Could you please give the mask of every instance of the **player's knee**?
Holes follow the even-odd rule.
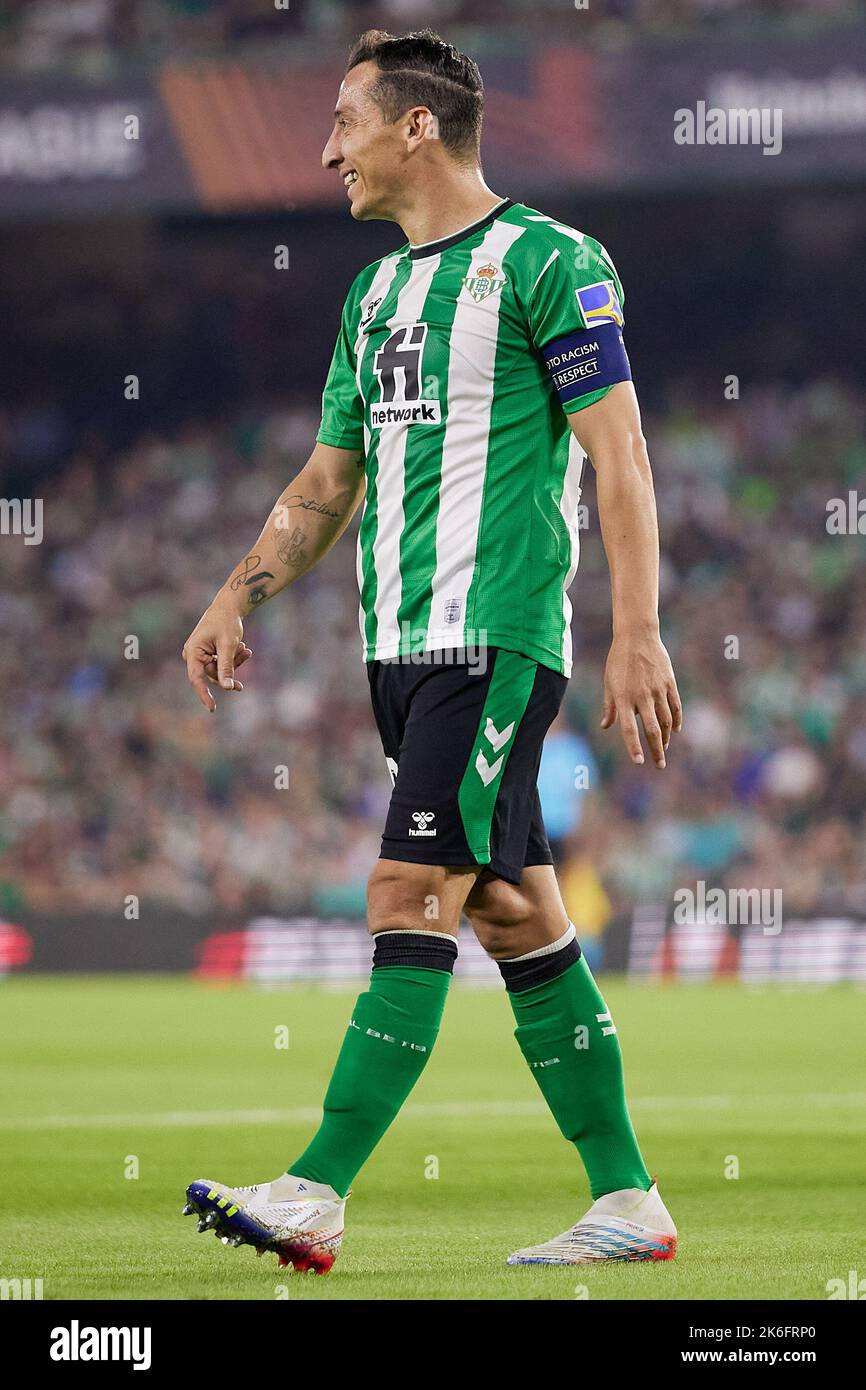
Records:
[[[532,915],[533,905],[519,885],[511,884],[500,878],[491,878],[476,886],[469,897],[466,909],[473,926],[515,928],[525,923]]]
[[[522,948],[526,931],[531,925],[532,907],[519,887],[499,879],[492,879],[484,884],[474,901],[470,898],[466,911],[475,934],[486,953],[496,960],[508,958]]]
[[[433,891],[432,885],[418,871],[420,866],[379,859],[369,877],[367,889],[368,928],[371,934],[391,930],[419,929],[426,926],[436,930],[436,924],[425,920],[426,903]]]

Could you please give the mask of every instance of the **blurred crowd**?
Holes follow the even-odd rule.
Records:
[[[226,573],[250,545],[277,495],[306,458],[317,423],[316,403],[242,410],[220,424],[188,422],[171,433],[146,432],[105,460],[84,437],[64,468],[43,483],[44,538],[38,545],[4,534],[0,626],[4,665],[0,742],[0,910],[106,910],[121,915],[128,895],[192,912],[363,911],[364,882],[376,855],[390,785],[372,718],[358,640],[354,545],[348,535],[318,568],[256,613],[246,627],[253,653],[242,694],[220,695],[217,716],[208,716],[188,687],[179,652],[185,637]],[[541,791],[571,913],[583,935],[593,936],[640,904],[668,901],[675,886],[706,883],[782,888],[786,912],[866,910],[866,572],[863,536],[828,533],[826,504],[856,488],[866,465],[866,394],[821,381],[800,389],[771,384],[712,402],[680,389],[645,420],[660,502],[664,631],[685,700],[685,724],[664,771],[629,766],[617,731],[600,732],[602,676],[610,625],[608,581],[588,471],[581,565],[573,588],[575,668],[561,718],[548,737]]]
[[[353,36],[367,27],[386,27],[395,33],[428,25],[438,28],[483,24],[509,28],[518,34],[534,27],[547,31],[559,21],[572,37],[587,37],[598,31],[685,29],[727,23],[845,19],[864,14],[863,0],[0,0],[0,65],[32,73],[61,65],[81,73],[102,74],[123,62],[195,54],[217,54],[238,44],[271,45],[305,36]]]

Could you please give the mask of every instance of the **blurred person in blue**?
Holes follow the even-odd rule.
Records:
[[[555,864],[560,865],[565,857],[565,841],[582,823],[586,793],[597,785],[598,769],[591,747],[585,738],[572,730],[565,715],[560,711],[551,727],[543,746],[538,781],[538,788],[548,839]]]

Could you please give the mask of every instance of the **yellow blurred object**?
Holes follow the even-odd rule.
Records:
[[[612,905],[599,876],[590,859],[584,855],[578,854],[566,860],[559,874],[562,896],[571,921],[576,926],[578,937],[600,936],[612,916]]]

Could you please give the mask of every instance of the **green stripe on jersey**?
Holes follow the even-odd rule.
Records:
[[[537,672],[537,662],[514,652],[499,649],[496,654],[493,670],[470,757],[458,791],[458,805],[468,846],[478,864],[490,863],[490,836],[495,806],[507,762],[530,698]]]
[[[323,401],[320,441],[364,449],[368,491],[359,536],[362,633],[366,660],[453,647],[491,645],[523,654],[568,675],[571,667],[570,604],[565,592],[575,574],[578,550],[577,510],[584,459],[550,380],[541,349],[559,337],[588,331],[576,291],[609,280],[621,306],[623,289],[600,243],[523,205],[504,204],[460,236],[419,248],[404,247],[362,272],[350,291]],[[570,413],[600,397],[596,392],[569,404]]]

